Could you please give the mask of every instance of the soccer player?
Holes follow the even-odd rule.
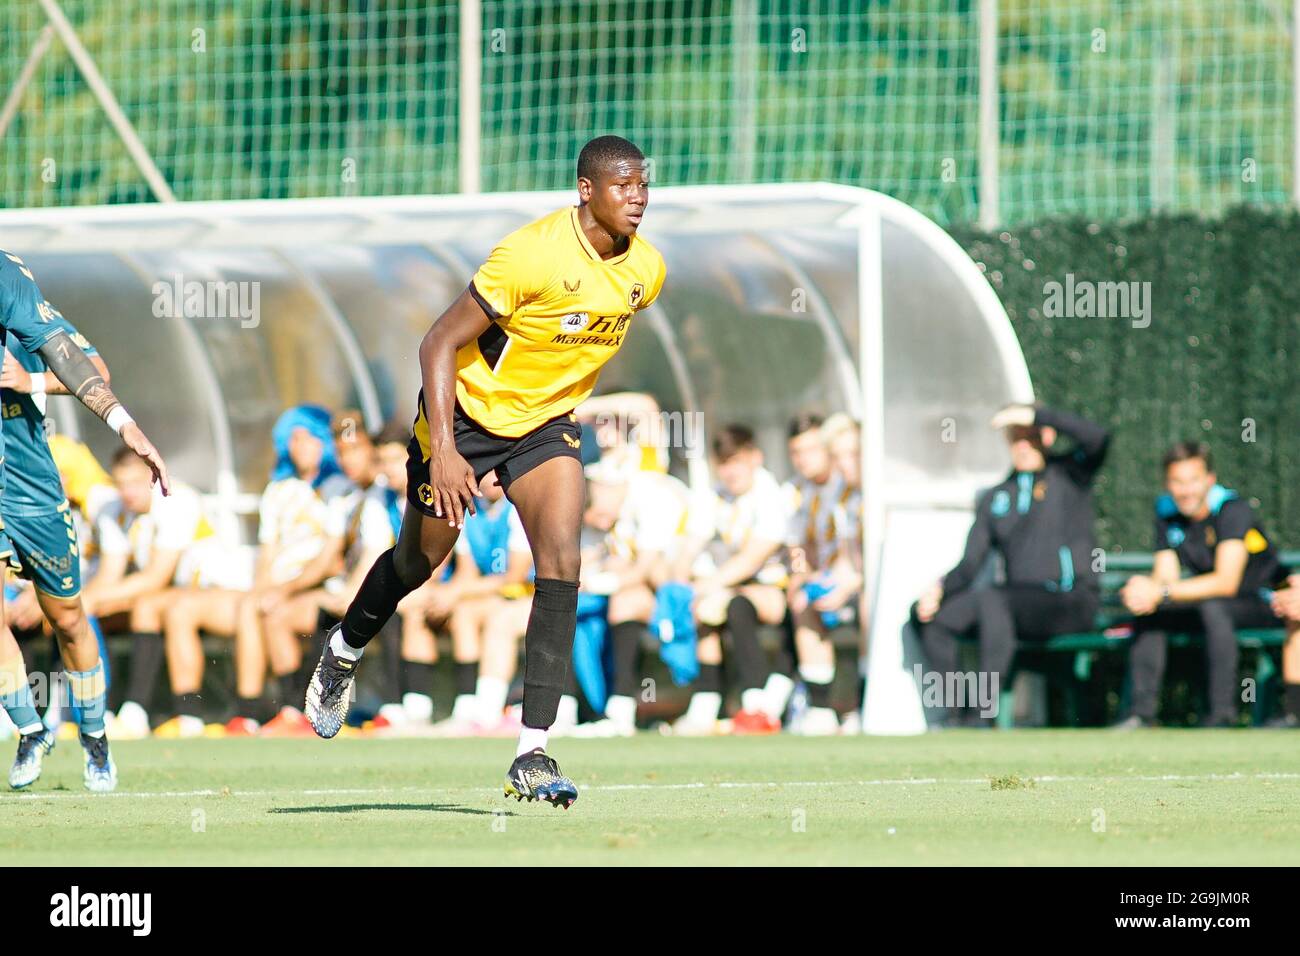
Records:
[[[613,669],[612,691],[605,702],[604,718],[583,727],[581,736],[632,736],[636,730],[638,675],[642,639],[654,613],[656,588],[667,578],[670,563],[684,540],[689,494],[687,487],[674,477],[656,471],[628,469],[603,457],[600,462],[587,466],[588,500],[585,524],[603,534],[598,561],[583,564],[583,591],[608,596],[609,639],[612,645]]]
[[[767,704],[766,688],[771,672],[758,638],[758,624],[779,625],[788,613],[784,590],[788,575],[779,555],[788,531],[787,500],[774,476],[763,465],[763,455],[750,428],[734,424],[722,428],[712,443],[718,484],[708,494],[691,502],[685,541],[673,564],[672,579],[690,584],[694,590],[693,614],[701,629],[697,649],[700,670],[687,711],[673,726],[674,734],[703,735],[714,733],[723,701],[721,680],[723,656],[722,632],[729,633],[742,706],[732,721],[735,734],[773,734],[781,729]]]
[[[980,669],[993,675],[1000,687],[1012,664],[1018,639],[1042,639],[1055,634],[1091,630],[1099,603],[1099,585],[1092,566],[1094,549],[1092,483],[1106,455],[1110,435],[1101,426],[1068,412],[1026,405],[1012,405],[995,414],[992,425],[1005,431],[1013,469],[1006,479],[980,496],[963,556],[956,567],[921,596],[915,607],[928,663],[940,675],[957,671],[957,637],[972,630],[979,635]],[[990,587],[972,588],[990,553],[996,551],[1004,557],[1006,583]],[[1049,453],[1059,434],[1075,440],[1071,452]],[[945,721],[958,717],[955,708],[944,711]]]
[[[80,738],[85,756],[84,785],[94,792],[115,790],[117,773],[104,732],[106,685],[97,642],[80,602],[80,566],[76,535],[57,469],[48,447],[44,426],[45,394],[70,392],[117,431],[125,445],[145,459],[165,494],[169,489],[164,461],[109,388],[104,367],[96,365],[81,346],[86,341],[43,297],[28,266],[16,255],[0,252],[0,346],[17,361],[5,363],[4,426],[0,436],[0,451],[15,457],[0,473],[0,507],[6,520],[0,523],[0,557],[16,556],[33,580],[40,604],[56,635],[81,723]],[[7,625],[0,596],[0,700],[20,733],[18,752],[8,780],[15,789],[28,786],[39,777],[43,758],[54,746],[54,737],[36,714],[20,650]]]
[[[600,369],[622,344],[636,315],[658,297],[666,272],[661,254],[637,234],[648,203],[647,166],[642,152],[625,139],[604,135],[585,144],[577,163],[578,206],[560,209],[512,233],[495,248],[467,288],[433,325],[420,345],[423,384],[410,448],[408,506],[397,545],[375,564],[340,625],[332,631],[307,693],[307,715],[322,738],[336,736],[346,717],[357,661],[403,597],[426,580],[455,544],[483,475],[494,468],[506,494],[518,509],[533,553],[537,581],[527,628],[523,713],[516,758],[506,775],[506,794],[567,807],[577,799],[577,789],[546,752],[547,735],[567,681],[575,632],[580,555],[579,542],[584,497],[580,429],[572,410],[592,392]]]
[[[1190,629],[1204,633],[1210,708],[1204,727],[1228,727],[1238,723],[1237,629],[1282,627],[1272,607],[1273,590],[1286,580],[1287,574],[1250,503],[1217,483],[1209,449],[1200,442],[1179,442],[1164,457],[1166,493],[1156,501],[1154,566],[1151,574],[1131,577],[1120,594],[1127,609],[1139,617],[1130,651],[1131,714],[1116,727],[1128,729],[1154,725],[1166,659],[1168,630]],[[1184,568],[1191,572],[1190,578],[1180,576]]]

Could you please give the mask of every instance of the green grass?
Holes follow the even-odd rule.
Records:
[[[114,745],[122,781],[115,796],[92,796],[81,790],[77,745],[64,741],[48,759],[44,776],[31,792],[0,794],[0,854],[9,866],[37,864],[638,864],[1295,864],[1300,840],[1300,736],[1284,731],[1153,731],[1122,735],[1100,731],[964,732],[914,737],[669,739],[651,735],[616,741],[556,741],[552,749],[584,792],[571,811],[503,799],[499,784],[514,750],[502,740],[158,740]]]

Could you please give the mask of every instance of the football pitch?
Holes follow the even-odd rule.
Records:
[[[570,811],[504,799],[499,784],[514,752],[512,740],[152,740],[114,745],[122,783],[114,795],[94,796],[82,791],[78,745],[62,740],[32,791],[0,794],[0,848],[7,865],[395,865],[842,864],[1295,865],[1300,859],[1300,737],[1288,731],[1026,731],[956,731],[916,738],[741,738],[675,739],[646,734],[627,740],[555,740],[550,749],[583,792]]]

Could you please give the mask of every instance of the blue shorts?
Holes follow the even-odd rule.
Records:
[[[81,592],[80,553],[71,509],[66,499],[56,511],[35,515],[6,515],[0,527],[0,559],[7,558],[9,565],[43,592],[61,598],[74,598]]]

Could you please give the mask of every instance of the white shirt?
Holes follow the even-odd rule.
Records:
[[[334,476],[322,483],[318,492],[307,482],[295,477],[273,481],[266,486],[260,503],[258,541],[261,548],[274,548],[276,555],[269,574],[273,583],[282,584],[295,578],[308,563],[320,553],[327,540],[328,509],[326,502],[347,491],[352,485],[340,476]]]
[[[750,490],[734,497],[719,485],[703,496],[693,500],[688,521],[688,534],[690,538],[709,542],[706,550],[694,567],[697,574],[711,574],[710,565],[716,568],[745,548],[751,542],[760,541],[778,546],[785,542],[789,521],[789,508],[786,496],[772,474],[764,468],[756,470]],[[775,552],[756,576],[756,580],[773,583],[784,574]]]
[[[686,533],[690,494],[686,484],[671,476],[654,472],[640,471],[629,476],[627,491],[617,519],[605,538],[607,553],[632,560],[642,555],[656,553],[671,556]]]
[[[104,555],[128,555],[134,570],[139,571],[148,566],[155,550],[183,552],[199,540],[213,534],[204,516],[201,498],[194,489],[180,482],[173,481],[170,496],[164,496],[159,488],[155,486],[149,512],[140,514],[127,510],[119,497],[102,503],[95,526],[95,536],[99,552]]]

